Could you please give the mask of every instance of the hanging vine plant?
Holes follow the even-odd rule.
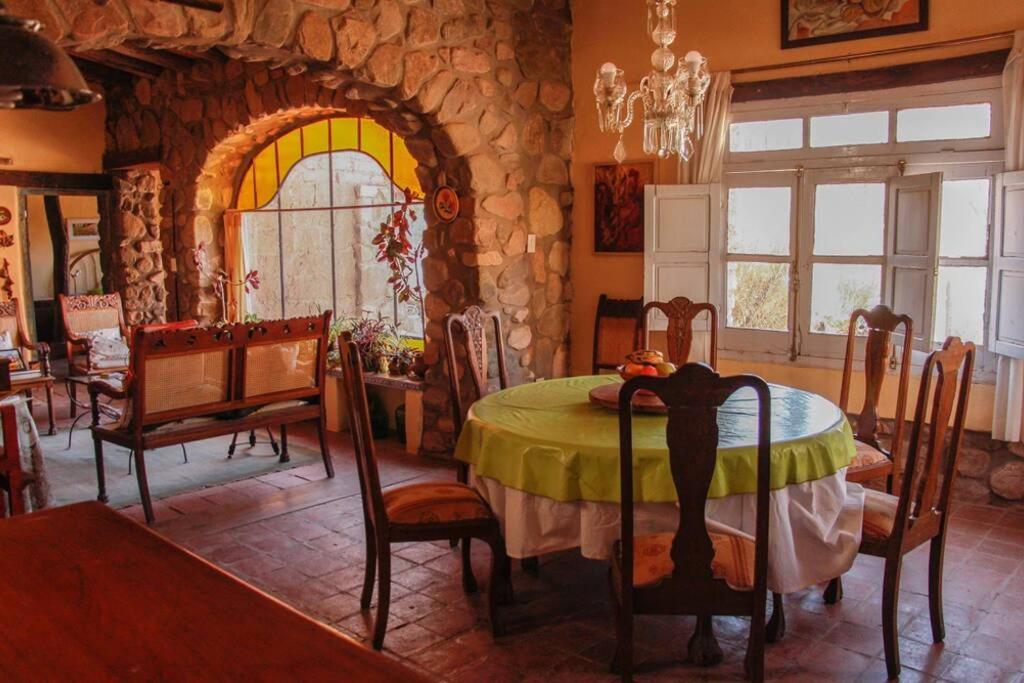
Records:
[[[387,282],[393,287],[397,301],[403,303],[412,301],[417,304],[420,310],[421,319],[425,321],[422,286],[420,282],[418,264],[424,253],[424,244],[413,245],[410,239],[411,222],[417,219],[416,211],[412,208],[413,194],[409,188],[404,188],[402,204],[380,226],[378,233],[371,242],[377,249],[377,261],[387,264],[391,274]]]

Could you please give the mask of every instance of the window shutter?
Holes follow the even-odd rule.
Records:
[[[990,311],[989,347],[995,353],[1015,358],[1024,358],[1024,170],[999,174],[996,179],[995,226],[992,249],[993,259]]]
[[[712,302],[721,308],[710,278],[718,273],[717,258],[722,209],[720,184],[695,185],[648,185],[645,189],[644,301],[667,301],[678,296],[685,296],[696,302]],[[709,322],[703,314],[694,321],[695,347],[705,349]],[[649,321],[651,330],[666,330],[668,320],[659,311],[651,312]]]
[[[888,184],[886,254],[884,300],[897,314],[907,314],[913,319],[915,347],[921,350],[931,350],[934,321],[934,301],[937,278],[941,206],[942,172],[893,178]]]

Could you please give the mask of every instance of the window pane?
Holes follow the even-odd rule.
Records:
[[[246,294],[246,312],[262,319],[277,319],[282,317],[282,309],[280,271],[279,214],[275,212],[244,212],[242,216],[242,237],[245,269],[258,271],[260,287]]]
[[[989,225],[990,181],[985,179],[955,180],[943,182],[941,215],[940,257],[987,257],[987,248]]]
[[[733,188],[729,190],[728,203],[728,227],[727,244],[729,253],[784,255],[789,254],[791,191],[789,187],[766,187],[762,188]]]
[[[840,184],[820,184],[816,186],[814,236],[814,253],[820,255],[843,255],[874,256],[883,254],[886,189],[884,183],[844,183]]]
[[[810,120],[810,147],[824,147],[846,145],[884,143],[888,141],[888,111],[813,117]]]
[[[730,151],[735,152],[751,152],[777,150],[797,149],[802,147],[803,129],[803,119],[781,119],[779,120],[744,122],[731,124],[729,133]]]
[[[284,308],[286,317],[307,316],[334,309],[332,285],[332,268],[330,248],[331,240],[331,212],[327,210],[309,210],[305,211],[281,211],[281,241],[283,252],[284,274]]]
[[[786,331],[788,327],[789,295],[789,265],[784,263],[742,263],[734,262],[728,264],[728,310],[727,323],[729,327],[739,328]]]
[[[351,151],[333,152],[333,201],[335,207],[378,205],[391,203],[397,198],[392,183],[377,160],[363,153]]]
[[[984,138],[991,134],[991,105],[987,103],[979,104],[919,108],[901,110],[897,114],[897,141],[904,142],[934,140]]]
[[[850,315],[857,308],[869,309],[881,302],[881,266],[854,264],[832,264],[816,263],[812,269],[811,328],[813,332],[831,334],[847,334]]]
[[[972,341],[980,345],[984,339],[984,314],[986,307],[986,285],[988,277],[988,269],[984,267],[941,266],[939,270],[938,285],[936,300],[934,341],[940,343],[948,336],[958,336],[965,341]]]

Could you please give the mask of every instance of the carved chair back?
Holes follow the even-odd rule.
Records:
[[[894,425],[889,454],[897,474],[899,470],[899,455],[902,449],[902,438],[910,373],[913,332],[913,321],[909,316],[896,314],[886,306],[879,305],[870,310],[858,309],[851,314],[848,331],[839,407],[845,414],[848,409],[856,343],[859,334],[866,330],[864,346],[864,402],[856,421],[854,438],[882,451],[877,439],[878,423],[878,407],[891,351],[893,334],[901,327],[904,342],[901,362]]]
[[[66,353],[71,372],[88,372],[91,368],[87,352],[84,359],[75,356],[81,356],[87,333],[103,329],[118,328],[121,336],[127,344],[130,340],[129,331],[124,317],[120,293],[97,295],[75,295],[69,296],[62,294],[58,295],[65,334]],[[75,366],[84,361],[79,368]]]
[[[357,344],[351,340],[351,334],[343,331],[339,344],[343,382],[347,406],[347,413],[356,459],[358,476],[366,520],[378,535],[386,531],[388,521],[384,505],[372,431],[362,363]]]
[[[674,566],[672,574],[659,584],[659,589],[678,596],[678,604],[687,604],[694,609],[706,608],[704,614],[713,613],[714,607],[759,609],[763,624],[766,590],[769,519],[771,419],[769,386],[761,378],[750,375],[722,377],[704,363],[689,363],[667,378],[641,376],[627,380],[619,394],[621,530],[623,605],[631,613],[633,604],[625,602],[633,587],[634,494],[632,428],[632,398],[638,391],[646,390],[655,394],[668,408],[666,435],[670,467],[679,503],[679,524],[669,552]],[[751,389],[756,396],[758,408],[754,592],[731,590],[723,580],[714,577],[711,567],[714,552],[704,516],[708,492],[716,467],[719,437],[717,412],[728,398],[740,389]]]
[[[7,332],[10,337],[13,347],[21,350],[26,368],[32,359],[32,343],[23,325],[19,299],[13,298],[5,301],[0,301],[0,334]]]
[[[129,383],[134,428],[139,432],[145,427],[188,418],[262,407],[277,402],[293,400],[322,401],[330,320],[330,311],[319,316],[206,328],[147,330],[142,325],[135,330]]]
[[[717,368],[717,340],[718,318],[717,308],[712,303],[696,303],[686,297],[676,297],[667,302],[652,301],[644,305],[641,316],[642,324],[642,339],[645,347],[649,346],[649,317],[652,310],[658,310],[668,318],[668,325],[666,330],[669,361],[676,364],[688,363],[693,341],[693,324],[696,317],[706,311],[709,317],[709,345],[708,364],[713,368]]]
[[[957,337],[949,337],[942,348],[929,354],[922,371],[915,416],[913,421],[892,538],[897,548],[906,540],[912,547],[940,533],[944,525],[961,448],[976,351],[973,342],[964,343]]]
[[[457,432],[461,427],[471,402],[486,396],[490,390],[488,374],[489,360],[487,328],[492,327],[497,355],[499,388],[506,389],[509,383],[502,329],[499,314],[474,305],[468,307],[460,313],[449,313],[443,320],[444,343],[448,365],[452,410]],[[466,362],[466,373],[471,381],[471,400],[464,401],[458,361],[458,342],[461,342]]]
[[[596,313],[593,349],[593,374],[597,374],[602,370],[614,370],[625,361],[625,356],[639,347],[640,337],[640,320],[643,304],[641,299],[612,299],[601,293]]]

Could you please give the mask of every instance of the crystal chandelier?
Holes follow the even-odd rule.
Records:
[[[600,131],[618,133],[619,138],[613,156],[619,164],[627,157],[622,134],[633,123],[633,105],[638,98],[642,100],[644,111],[643,145],[645,153],[663,158],[676,155],[687,161],[693,152],[692,136],[702,136],[702,105],[710,80],[706,59],[697,51],[688,52],[673,74],[669,71],[676,63],[676,56],[669,48],[676,38],[676,0],[647,0],[647,30],[653,42],[659,46],[651,54],[652,71],[640,81],[639,90],[628,94],[623,71],[610,62],[601,66],[594,84]]]

